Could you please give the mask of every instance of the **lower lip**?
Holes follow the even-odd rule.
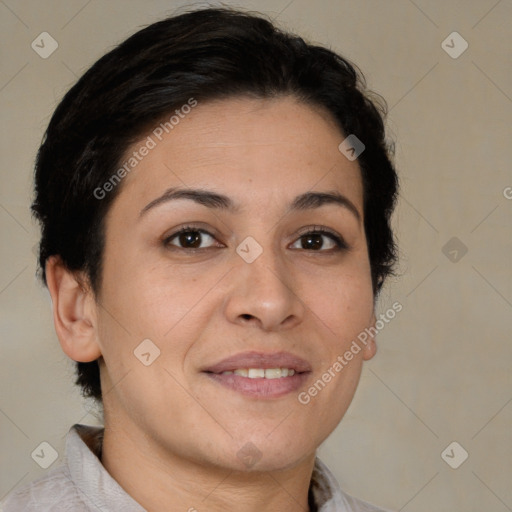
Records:
[[[292,376],[273,379],[259,378],[250,378],[232,374],[217,374],[205,372],[207,376],[224,386],[247,396],[258,398],[278,398],[297,391],[306,381],[310,372],[298,373]]]

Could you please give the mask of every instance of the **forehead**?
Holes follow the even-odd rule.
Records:
[[[272,202],[279,203],[312,189],[338,190],[347,195],[357,205],[362,203],[362,183],[357,161],[348,161],[337,148],[345,137],[331,115],[321,108],[304,104],[290,97],[269,99],[256,99],[238,98],[197,104],[190,112],[174,118],[172,125],[155,123],[155,128],[128,149],[124,159],[134,158],[133,154],[145,146],[150,148],[123,181],[118,200],[132,206],[144,204],[170,187],[191,187],[222,191],[243,206],[249,201],[270,206]]]

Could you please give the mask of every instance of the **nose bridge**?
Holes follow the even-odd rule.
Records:
[[[228,314],[231,320],[237,322],[242,318],[260,322],[261,326],[266,329],[273,329],[285,322],[290,323],[293,318],[296,322],[302,314],[301,303],[293,288],[291,270],[283,257],[279,244],[273,243],[270,233],[259,235],[262,244],[252,237],[248,237],[241,242],[237,248],[237,256],[243,260],[237,265],[236,285],[229,299]]]
[[[243,260],[242,269],[242,273],[252,289],[260,293],[266,290],[270,301],[270,296],[285,294],[290,291],[286,285],[287,278],[285,266],[280,253],[280,248],[275,246],[268,233],[265,233],[265,240],[260,244],[256,239],[249,237],[238,246],[237,252]],[[246,253],[251,257],[245,258]],[[256,289],[261,287],[261,291]],[[260,236],[260,240],[264,237]]]
[[[263,286],[267,287],[268,292],[273,293],[274,291],[283,292],[289,288],[286,286],[287,276],[287,272],[278,248],[274,247],[270,241],[266,246],[261,248],[261,254],[252,262],[245,262],[245,273],[249,274],[249,280],[254,280]]]

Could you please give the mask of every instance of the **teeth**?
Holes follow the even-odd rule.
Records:
[[[237,369],[233,371],[226,371],[221,373],[224,375],[228,375],[233,374],[238,375],[243,377],[254,378],[260,378],[273,379],[292,376],[296,373],[293,369],[283,368],[262,369],[260,368],[250,368],[248,369]]]
[[[250,368],[252,369],[248,369],[248,372],[247,377],[252,378],[264,378],[265,376],[265,370],[263,369],[256,369]]]
[[[288,375],[288,371],[289,370],[285,369],[286,375],[284,375],[284,373],[282,369],[278,368],[274,369],[268,369],[264,371],[264,377],[268,379],[274,379],[278,378],[285,377]]]

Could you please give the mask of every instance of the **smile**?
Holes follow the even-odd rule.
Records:
[[[237,369],[233,371],[225,371],[220,374],[223,375],[228,375],[232,374],[250,378],[251,379],[260,378],[271,379],[275,379],[287,377],[295,375],[295,370],[286,368],[273,368],[269,369],[257,368],[249,368],[247,369]]]

